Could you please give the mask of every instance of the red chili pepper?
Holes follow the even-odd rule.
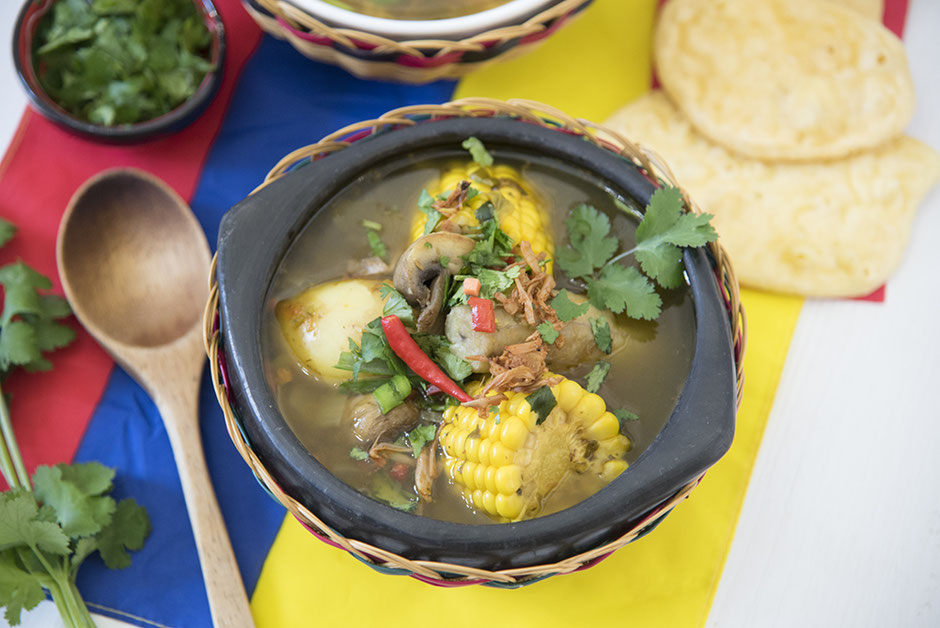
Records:
[[[494,333],[496,330],[494,305],[492,300],[476,297],[469,297],[468,302],[471,309],[471,320],[474,331],[489,333]]]
[[[424,380],[436,386],[446,393],[462,402],[468,402],[473,399],[452,380],[423,352],[411,336],[399,318],[395,314],[381,318],[381,324],[387,340],[392,351],[413,371]]]

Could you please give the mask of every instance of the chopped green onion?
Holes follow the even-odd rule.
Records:
[[[399,405],[410,395],[412,390],[411,385],[407,377],[403,375],[397,374],[388,381],[380,386],[372,393],[383,414],[386,414]]]
[[[381,223],[366,219],[363,219],[362,224],[365,228],[377,231],[381,231],[382,227]]]

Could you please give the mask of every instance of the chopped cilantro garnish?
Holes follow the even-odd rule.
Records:
[[[413,309],[408,303],[404,296],[392,286],[388,284],[383,284],[379,288],[381,298],[385,301],[383,312],[383,316],[394,315],[399,317],[406,326],[414,326],[415,322]]]
[[[536,327],[544,342],[550,344],[554,343],[560,334],[549,322],[544,321]]]
[[[568,291],[563,289],[554,297],[550,305],[555,311],[561,321],[566,322],[573,320],[584,314],[588,311],[589,307],[588,303],[577,304],[571,301]]]
[[[513,286],[515,278],[519,276],[522,269],[518,266],[514,266],[504,271],[482,268],[474,275],[481,281],[481,287],[479,296],[482,298],[491,299],[498,293],[504,292]]]
[[[362,224],[365,228],[377,231],[382,231],[382,224],[368,219],[363,219]]]
[[[416,459],[424,447],[433,441],[439,427],[435,424],[424,424],[416,427],[406,434],[413,450],[413,455]]]
[[[557,404],[557,401],[549,386],[543,386],[525,398],[530,405],[531,409],[537,416],[536,422],[537,426],[546,420]]]
[[[481,140],[473,136],[466,138],[462,144],[463,148],[469,151],[474,161],[480,166],[486,168],[492,166],[493,162],[493,158],[487,150]]]
[[[418,202],[418,209],[427,215],[425,224],[424,235],[430,234],[436,227],[442,218],[442,214],[436,210],[433,206],[435,200],[426,190],[422,190]]]
[[[611,368],[611,364],[604,361],[598,361],[587,375],[585,388],[588,392],[595,393],[599,390]]]
[[[472,364],[450,351],[451,344],[444,335],[417,334],[413,337],[421,349],[435,362],[444,369],[451,378],[458,382],[467,378],[472,372]]]
[[[626,312],[631,318],[652,320],[659,316],[662,302],[653,285],[635,268],[613,264],[604,267],[598,279],[588,281],[588,295],[591,303],[600,309],[608,309],[616,313]]]
[[[495,219],[495,209],[492,202],[488,201],[481,205],[475,212],[475,216],[479,223],[483,223],[487,221]]]
[[[625,421],[635,421],[639,419],[638,415],[632,412],[628,411],[624,409],[613,409],[609,411],[616,416],[621,423]]]
[[[611,333],[608,321],[604,318],[591,318],[589,320],[596,345],[602,351],[607,354],[610,354],[612,350],[612,342]]]
[[[372,229],[367,229],[366,233],[369,246],[373,255],[384,260],[388,258],[388,251],[378,232]]]
[[[370,493],[372,497],[387,504],[392,507],[402,511],[411,512],[417,507],[417,496],[406,494],[402,486],[393,480],[383,472],[374,475]]]
[[[449,256],[445,256],[441,255],[439,259],[442,266],[448,266],[450,263],[450,258]]]
[[[353,447],[349,453],[350,458],[360,461],[364,461],[369,459],[369,455],[367,451],[366,451],[360,447]]]

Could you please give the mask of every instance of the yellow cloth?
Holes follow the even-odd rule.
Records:
[[[516,590],[498,590],[480,586],[445,590],[408,578],[380,574],[341,551],[328,546],[307,533],[293,518],[287,517],[269,554],[251,602],[258,628],[278,628],[313,625],[326,627],[359,625],[406,626],[446,624],[452,627],[478,627],[494,620],[517,628],[578,625],[620,625],[688,628],[704,624],[724,563],[802,300],[747,291],[743,295],[749,323],[745,394],[731,451],[708,473],[700,486],[651,534],[623,548],[597,566],[575,574],[559,576]],[[461,82],[456,96],[521,97],[546,102],[566,112],[599,122],[624,103],[648,90],[650,78],[650,33],[656,3],[652,0],[597,0],[586,13],[527,56],[483,70]]]

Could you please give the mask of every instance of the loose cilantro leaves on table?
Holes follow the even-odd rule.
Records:
[[[550,304],[562,322],[567,322],[575,319],[584,314],[588,311],[589,307],[588,303],[577,304],[571,301],[568,291],[563,289],[554,297]]]
[[[556,256],[560,267],[570,278],[583,282],[591,302],[596,307],[619,313],[626,312],[631,318],[654,319],[660,315],[662,302],[651,279],[664,288],[674,288],[681,285],[683,276],[682,247],[698,247],[715,240],[717,235],[710,223],[711,215],[684,213],[682,195],[677,188],[667,187],[655,191],[636,231],[636,246],[615,256],[618,241],[610,235],[610,222],[607,216],[588,204],[576,207],[566,222],[569,234],[568,246],[560,250]],[[630,255],[634,255],[642,271],[616,264]]]
[[[611,333],[608,321],[603,318],[593,318],[589,319],[596,346],[606,354],[610,354],[612,350],[612,342]]]
[[[544,342],[548,344],[554,344],[560,334],[560,332],[554,329],[551,323],[544,321],[538,325],[536,329],[540,334]]]
[[[530,405],[531,409],[537,416],[536,423],[538,425],[545,421],[557,404],[557,401],[549,386],[543,386],[525,398]]]
[[[88,555],[98,551],[108,568],[124,568],[131,562],[127,550],[140,549],[151,528],[146,511],[130,498],[117,502],[110,496],[114,471],[94,462],[38,467],[29,479],[13,430],[5,397],[0,389],[0,471],[11,489],[0,494],[0,602],[10,625],[18,625],[22,610],[34,608],[45,596],[44,589],[51,594],[67,626],[93,626],[86,606],[74,586],[77,570]],[[47,370],[53,366],[43,354],[66,345],[74,339],[75,330],[58,322],[71,313],[64,298],[38,292],[52,287],[50,280],[20,261],[0,268],[0,282],[4,291],[3,309],[0,313],[0,384],[17,366],[29,370]],[[14,235],[15,229],[11,223],[0,219],[0,247]]]
[[[192,96],[207,73],[215,69],[208,58],[212,38],[193,2],[189,0],[143,0],[136,2],[125,0],[62,0],[54,4],[48,18],[41,21],[36,34],[37,47],[34,57],[42,87],[53,100],[76,117],[97,124],[109,126],[152,119],[170,111]]]
[[[487,150],[481,140],[473,136],[464,140],[462,144],[463,148],[469,151],[475,163],[482,167],[486,168],[492,166],[493,162],[493,158]]]
[[[598,361],[587,375],[586,382],[587,382],[585,387],[588,392],[595,393],[598,391],[606,378],[611,368],[610,362]]]

